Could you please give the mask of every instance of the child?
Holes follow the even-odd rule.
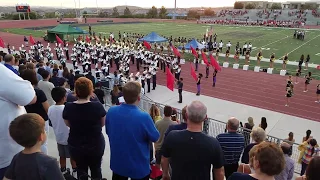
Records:
[[[51,157],[41,153],[41,146],[46,140],[45,126],[45,122],[43,118],[39,115],[34,113],[28,113],[17,117],[10,123],[9,130],[10,136],[20,145],[24,147],[24,150],[14,156],[12,161],[5,174],[4,180],[15,179],[27,179],[38,180],[45,179],[64,180],[64,178],[58,167],[57,160]]]
[[[66,166],[66,158],[70,158],[69,150],[68,149],[68,145],[69,129],[64,122],[62,115],[64,109],[64,105],[66,101],[66,90],[62,87],[56,87],[52,89],[51,94],[53,99],[56,103],[56,104],[49,107],[48,112],[48,116],[52,124],[52,128],[53,128],[57,143],[60,160],[60,169],[63,174],[67,171]],[[74,174],[76,171],[76,167],[75,163],[71,158],[71,163]]]
[[[307,92],[308,90],[308,83],[309,85],[311,80],[312,80],[311,76],[311,72],[308,72],[307,76],[306,74],[305,76],[305,80],[306,78],[305,83],[305,90],[302,92]]]
[[[293,94],[293,85],[291,82],[288,88],[287,86],[287,91],[286,98],[287,96],[286,101],[286,105],[284,106],[289,106],[289,98],[291,98]]]
[[[318,84],[317,87],[317,92],[316,90],[317,97],[317,101],[314,102],[320,103],[320,84]]]

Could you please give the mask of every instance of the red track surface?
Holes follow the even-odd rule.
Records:
[[[204,78],[202,79],[201,88],[201,94],[238,103],[249,105],[282,113],[304,118],[316,121],[320,121],[320,104],[315,103],[316,97],[315,93],[317,84],[320,83],[319,81],[313,80],[309,86],[309,92],[303,94],[304,83],[304,79],[299,79],[299,84],[295,86],[294,92],[295,92],[294,96],[290,99],[290,107],[285,107],[286,100],[285,93],[286,78],[279,75],[270,75],[262,72],[258,73],[251,71],[236,70],[229,68],[223,68],[222,71],[218,73],[216,87],[212,87],[212,75],[209,79]],[[184,79],[184,90],[196,93],[196,84],[190,73],[190,64],[182,65],[182,71],[181,75]],[[0,37],[4,38],[4,41],[19,48],[23,42],[23,36],[0,32]],[[166,86],[166,75],[159,70],[157,77],[157,83]],[[41,26],[47,26],[54,25],[57,23],[53,20],[51,20],[52,25],[46,20],[41,20]],[[21,24],[14,22],[9,24],[13,26],[26,27],[20,25],[25,23],[25,21]],[[205,67],[201,65],[198,72],[205,74]],[[26,21],[34,26],[36,25],[34,23],[39,24],[40,21]],[[132,72],[136,72],[136,66],[131,67]],[[212,69],[210,69],[210,74],[212,74]],[[0,23],[0,27],[4,25]],[[122,19],[116,19],[120,21]],[[42,23],[44,21],[47,23]]]

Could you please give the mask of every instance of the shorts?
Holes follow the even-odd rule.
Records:
[[[65,145],[57,144],[58,148],[59,157],[66,158],[70,158],[70,155],[68,145]]]

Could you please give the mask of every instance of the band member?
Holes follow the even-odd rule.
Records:
[[[309,85],[311,80],[312,80],[311,76],[311,72],[308,72],[307,76],[306,74],[305,77],[305,88],[304,92],[307,92],[308,90],[308,83]]]
[[[288,54],[286,53],[283,58],[283,61],[282,70],[286,70],[286,66],[288,62]]]
[[[197,56],[195,60],[194,59],[195,63],[195,71],[198,71],[198,68],[199,60]]]
[[[156,86],[156,78],[157,80],[156,75],[156,70],[154,67],[152,71],[151,70],[152,78],[153,86],[152,90],[155,90]]]
[[[310,60],[310,55],[308,53],[305,63],[305,69],[303,70],[308,70],[308,64]]]
[[[204,78],[208,78],[209,74],[209,67],[210,67],[208,63],[206,66],[206,77]]]
[[[182,96],[183,82],[183,78],[180,78],[178,82],[177,83],[178,87],[179,99],[178,103],[182,103]]]
[[[245,64],[248,65],[249,63],[250,53],[251,52],[247,51],[245,57]]]
[[[181,71],[181,65],[178,65],[178,67],[176,71],[175,72],[175,76],[178,81],[180,79]]]
[[[219,44],[219,49],[221,53],[222,51],[223,45],[224,45],[222,41],[222,39]]]
[[[252,50],[252,46],[251,42],[249,42],[247,51],[251,52]]]
[[[317,92],[316,90],[317,97],[317,101],[314,102],[320,103],[320,84],[318,84],[317,87]]]
[[[145,83],[146,75],[144,74],[142,74],[140,78],[141,82],[141,85],[143,89],[144,95],[145,93]]]
[[[230,41],[228,41],[227,45],[226,43],[227,50],[231,51],[230,50],[231,46],[232,46]]]
[[[293,94],[293,87],[294,87],[292,83],[290,83],[289,87],[287,87],[286,101],[286,105],[284,106],[289,106],[289,98],[291,98]]]
[[[214,68],[213,77],[213,87],[215,87],[216,81],[217,72],[219,72],[215,69]]]
[[[272,53],[270,57],[270,68],[273,68],[274,66],[275,57],[275,53]]]
[[[243,46],[242,52],[242,56],[244,56],[246,51],[247,51],[248,46],[246,41],[245,44]]]
[[[225,62],[228,62],[228,57],[229,59],[230,52],[229,47],[226,51],[225,60]]]
[[[197,86],[197,94],[195,95],[199,96],[200,95],[201,87],[201,79],[203,76],[200,72],[198,76],[197,83],[196,82]]]
[[[150,89],[151,77],[152,77],[150,73],[147,73],[146,77],[147,83],[147,89],[148,89],[147,93],[150,93]]]

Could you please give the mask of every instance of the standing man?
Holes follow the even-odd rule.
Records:
[[[182,97],[183,83],[183,78],[180,78],[177,83],[178,87],[179,99],[178,103],[182,103]]]
[[[156,72],[156,67],[153,67],[153,70],[151,72],[152,76],[152,80],[153,86],[152,90],[155,90],[156,86],[156,78],[157,80],[156,76],[157,70]]]
[[[204,180],[211,180],[211,169],[213,165],[212,177],[213,176],[215,180],[224,180],[224,167],[223,169],[224,160],[223,153],[219,143],[215,138],[202,133],[203,123],[207,118],[207,109],[204,104],[199,101],[193,101],[187,108],[186,116],[187,118],[187,129],[179,131],[171,131],[165,139],[161,149],[162,156],[161,165],[163,172],[163,180],[170,180],[169,167],[169,160],[172,170],[172,175],[171,180],[185,180],[189,179]]]
[[[30,82],[24,80],[13,72],[13,71],[7,68],[2,64],[0,62],[0,80],[1,84],[0,89],[0,115],[1,113],[0,122],[0,179],[3,179],[4,175],[14,156],[18,153],[23,150],[23,147],[19,145],[10,137],[9,132],[9,126],[12,121],[17,117],[21,115],[26,113],[24,106],[34,104],[37,100],[34,89]],[[23,90],[23,93],[20,92]]]
[[[4,56],[4,62],[5,62],[4,66],[6,67],[17,75],[19,76],[19,72],[13,67],[19,64],[18,63],[18,62],[13,55],[9,54],[8,54]]]
[[[148,90],[147,93],[150,93],[150,89],[151,77],[152,77],[150,72],[149,71],[146,75],[147,87]]]
[[[240,121],[235,118],[230,118],[227,123],[227,133],[220,134],[216,137],[219,142],[223,151],[225,162],[224,167],[226,179],[234,172],[237,172],[239,160],[244,149],[244,138],[243,134],[237,133],[237,131],[239,127],[239,122]]]
[[[122,180],[130,178],[132,179],[149,180],[150,170],[150,142],[156,142],[159,138],[159,133],[155,127],[152,119],[148,113],[141,111],[137,105],[138,105],[141,98],[141,85],[137,82],[131,81],[126,83],[122,89],[123,95],[125,102],[118,106],[113,106],[107,111],[105,126],[107,134],[109,138],[111,154],[110,155],[110,167],[113,172],[112,180]]]

